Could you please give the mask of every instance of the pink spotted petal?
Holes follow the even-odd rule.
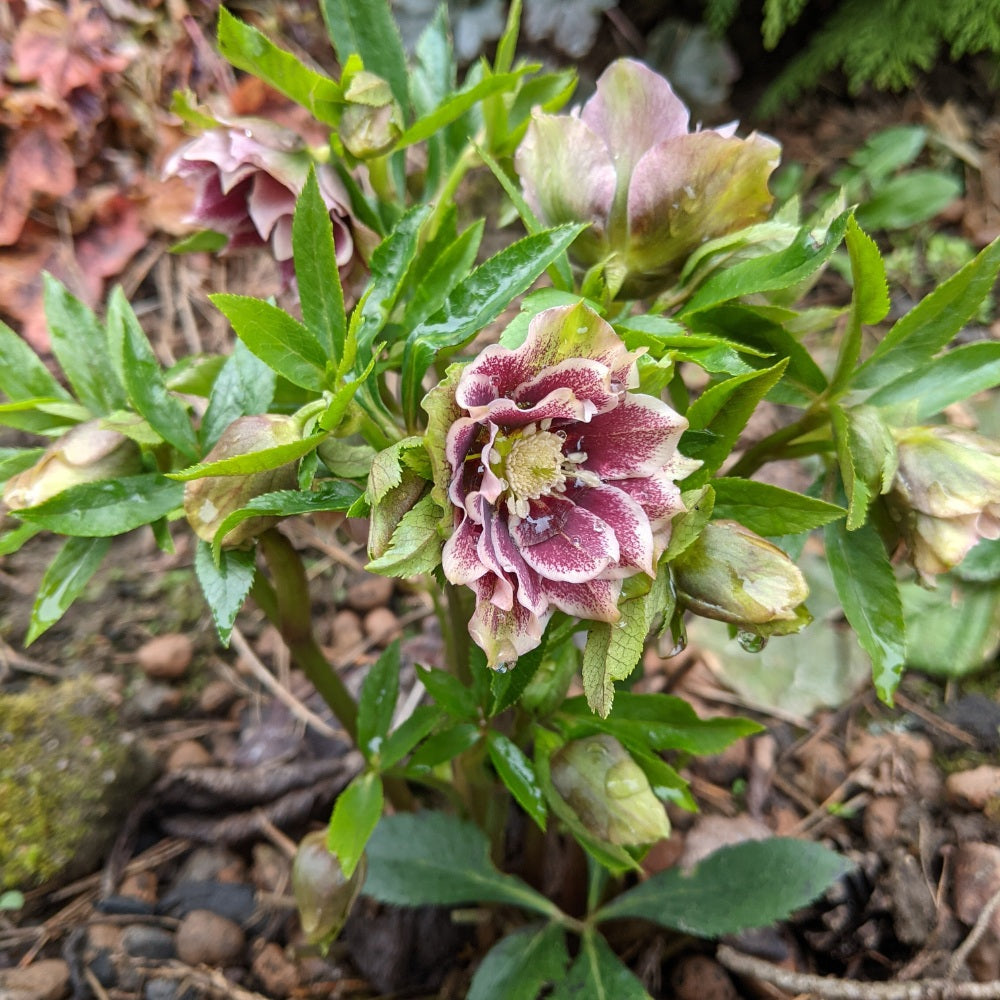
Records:
[[[517,580],[516,599],[526,608],[536,614],[542,615],[547,610],[548,606],[539,576],[525,561],[519,549],[512,538],[506,519],[494,515],[485,520],[484,531],[490,532],[493,551],[502,567],[506,572],[515,576]]]
[[[477,545],[482,529],[468,518],[463,518],[459,525],[445,543],[442,552],[442,566],[445,577],[453,584],[469,584],[485,575],[489,570],[479,557]]]
[[[513,665],[520,656],[538,646],[552,611],[537,616],[518,603],[506,610],[497,606],[493,592],[495,578],[484,578],[476,583],[477,599],[476,609],[469,623],[469,632],[473,639],[486,653],[488,666],[493,669],[506,665]]]
[[[553,605],[566,614],[582,618],[615,623],[621,618],[617,605],[622,587],[622,580],[597,579],[581,583],[571,584],[558,581],[546,580],[544,586],[546,595]]]
[[[637,571],[641,571],[651,576],[655,575],[653,559],[654,551],[653,533],[647,516],[640,505],[631,497],[615,486],[604,485],[596,487],[584,486],[568,490],[566,495],[568,500],[597,517],[612,529],[621,550],[617,565],[629,575]]]
[[[519,547],[526,563],[544,579],[575,583],[591,580],[620,558],[620,547],[612,529],[599,518],[564,499],[551,496],[545,499],[564,519],[560,530],[539,543],[532,527],[525,520],[512,529],[512,536]]]
[[[591,401],[578,399],[570,388],[556,388],[535,405],[529,405],[523,408],[511,400],[499,399],[490,404],[485,413],[484,419],[507,430],[517,429],[546,419],[556,421],[587,421],[597,411],[595,406]]]
[[[615,410],[595,416],[589,424],[580,425],[581,450],[588,455],[584,468],[593,472],[604,481],[649,476],[660,470],[673,455],[680,435],[687,426],[687,421],[659,399],[643,394],[627,394]]]
[[[607,367],[599,362],[588,359],[564,360],[542,370],[539,374],[528,380],[514,391],[514,399],[519,408],[525,409],[536,404],[561,386],[569,388],[577,399],[592,404],[580,419],[588,420],[593,413],[606,411],[617,405],[619,394],[624,388],[623,382],[616,382],[612,388],[612,374]]]
[[[660,471],[649,476],[614,480],[615,487],[627,494],[642,508],[650,522],[656,523],[666,520],[685,510],[680,494],[680,490],[675,483],[675,477],[668,472]]]

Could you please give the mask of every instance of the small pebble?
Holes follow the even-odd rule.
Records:
[[[843,755],[834,744],[824,740],[818,740],[806,745],[800,753],[798,758],[802,761],[808,792],[816,802],[823,802],[837,790],[847,777],[847,765]]]
[[[163,928],[153,925],[139,924],[125,928],[122,938],[122,945],[125,952],[132,957],[163,960],[175,957],[175,944],[173,934]]]
[[[1000,766],[982,765],[970,770],[952,773],[946,778],[945,787],[947,798],[952,804],[977,809],[983,809],[989,804],[990,800],[1000,796]]]
[[[366,614],[363,621],[364,630],[367,636],[382,645],[387,644],[399,634],[398,618],[388,607],[374,608]]]
[[[265,943],[252,962],[252,972],[258,979],[268,997],[279,998],[287,997],[300,984],[296,965],[288,959],[280,946],[273,942]]]
[[[362,640],[363,634],[360,618],[356,612],[348,609],[344,609],[337,612],[332,619],[330,629],[330,639],[334,649],[340,651],[351,648]]]
[[[87,933],[88,945],[93,949],[98,951],[102,950],[113,951],[117,950],[120,946],[123,930],[118,924],[94,923],[89,926]]]
[[[154,871],[143,871],[125,877],[122,881],[118,891],[119,895],[135,898],[151,904],[155,903],[157,898],[158,879]]]
[[[246,884],[215,881],[178,883],[163,899],[157,907],[159,913],[181,918],[197,910],[206,910],[243,925],[250,920],[256,909],[256,900],[253,888]]]
[[[193,645],[189,636],[173,633],[155,637],[144,644],[137,652],[137,660],[142,670],[148,677],[160,680],[178,680],[185,675],[192,661],[193,655]]]
[[[176,979],[154,978],[147,981],[143,989],[143,1000],[176,1000],[178,982]]]
[[[182,771],[191,768],[205,767],[213,763],[213,757],[197,740],[184,740],[176,745],[171,752],[166,763],[166,768],[168,772]]]
[[[202,964],[222,966],[235,962],[240,958],[245,944],[244,934],[240,926],[232,921],[208,910],[193,910],[181,921],[176,933],[176,944],[177,956],[185,963],[195,966]]]
[[[262,842],[254,845],[252,852],[253,858],[251,877],[253,883],[258,889],[268,892],[280,892],[289,884],[291,869],[291,864],[288,857],[271,844]]]
[[[391,578],[379,576],[372,574],[367,574],[360,577],[348,587],[346,595],[346,602],[349,607],[359,612],[366,612],[376,608],[384,608],[390,602],[394,588],[394,582]]]
[[[145,681],[138,685],[131,696],[130,703],[131,710],[141,718],[148,720],[159,719],[173,714],[180,708],[184,695],[182,690],[160,683]]]
[[[183,883],[216,881],[223,882],[239,882],[244,879],[247,867],[241,857],[228,849],[220,846],[203,846],[195,849],[184,860],[174,880],[174,887],[180,887]]]
[[[970,926],[974,925],[985,907],[1000,888],[1000,847],[985,842],[972,842],[957,845],[952,856],[952,888],[954,912],[961,921]],[[995,938],[1000,938],[1000,910],[995,910],[992,916],[989,926]]]
[[[739,995],[724,968],[708,956],[695,954],[687,956],[679,961],[671,976],[671,982],[676,1000],[738,1000]]]
[[[106,988],[115,987],[119,979],[112,954],[108,949],[100,949],[91,956],[88,962],[88,967],[100,984]]]
[[[226,681],[219,678],[208,683],[202,691],[198,700],[198,705],[201,712],[210,715],[221,714],[227,710],[238,697],[238,692]]]
[[[42,959],[22,968],[0,969],[0,996],[5,1000],[61,1000],[69,993],[70,973],[68,964],[61,959]]]
[[[865,837],[872,847],[881,848],[895,841],[897,836],[901,803],[898,798],[891,796],[880,796],[872,799],[865,808],[863,819],[863,826]]]

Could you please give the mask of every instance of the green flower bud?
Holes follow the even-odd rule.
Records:
[[[891,512],[898,520],[914,566],[926,581],[958,564],[981,538],[995,539],[1000,537],[1000,446],[994,441],[973,433],[944,425],[908,428],[895,433],[899,464],[888,498]]]
[[[309,943],[328,945],[340,933],[366,878],[367,862],[363,855],[350,880],[346,878],[337,858],[326,846],[326,831],[321,830],[307,834],[300,843],[293,863],[291,876],[293,892],[299,912],[301,926]]]
[[[393,96],[388,82],[375,74],[362,70],[354,74],[344,92],[347,105],[342,115],[339,127],[339,136],[345,148],[359,160],[381,155],[389,151],[403,132],[403,118],[400,106]]]
[[[554,786],[588,831],[604,841],[623,846],[648,844],[669,836],[670,825],[663,805],[655,796],[644,773],[617,739],[607,734],[599,734],[571,742],[552,755],[551,776]]]
[[[708,523],[699,538],[672,563],[678,597],[689,609],[701,616],[733,624],[743,631],[765,636],[795,632],[810,620],[801,604],[808,595],[808,586],[801,572],[783,551],[735,521],[719,520]]]
[[[9,509],[14,510],[35,506],[73,486],[136,474],[141,471],[141,453],[136,443],[117,432],[103,428],[101,420],[92,420],[75,426],[51,446],[34,465],[10,478],[4,487],[3,500]]]
[[[211,476],[188,481],[185,486],[184,511],[195,533],[205,541],[213,541],[216,531],[229,514],[244,507],[252,498],[265,493],[297,487],[295,461],[274,468],[248,474]],[[300,437],[300,425],[294,418],[265,414],[239,417],[228,426],[203,461],[207,463],[264,450],[297,441]],[[254,517],[242,522],[226,534],[222,543],[224,547],[236,547],[255,537],[278,520],[272,517]]]

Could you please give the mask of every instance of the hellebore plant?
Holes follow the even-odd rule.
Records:
[[[1000,460],[995,442],[948,426],[941,413],[1000,382],[1000,343],[951,343],[980,308],[1000,269],[1000,243],[993,243],[886,331],[889,302],[881,254],[851,215],[801,220],[793,203],[768,218],[777,145],[762,136],[737,137],[734,127],[690,131],[687,112],[664,79],[630,59],[612,64],[581,111],[560,115],[575,80],[514,59],[520,8],[515,2],[493,63],[477,62],[459,84],[443,7],[408,62],[384,0],[326,0],[323,6],[342,77],[320,74],[220,7],[217,40],[226,57],[310,110],[330,143],[311,149],[269,124],[219,118],[178,95],[173,109],[202,134],[175,155],[170,168],[201,183],[196,214],[235,250],[253,243],[295,274],[287,307],[234,293],[211,296],[238,337],[229,357],[186,358],[164,371],[121,290],[99,318],[50,277],[44,289],[58,379],[9,328],[0,326],[0,423],[45,438],[50,446],[0,450],[6,516],[0,556],[47,530],[68,539],[43,577],[27,641],[55,624],[99,567],[113,536],[147,526],[165,550],[186,529],[196,533],[194,567],[224,645],[248,595],[270,619],[365,761],[337,800],[326,834],[304,840],[294,879],[309,940],[327,942],[341,927],[357,893],[399,905],[501,903],[531,914],[478,965],[468,996],[649,995],[598,931],[604,920],[632,917],[708,938],[771,922],[806,903],[846,869],[841,859],[817,845],[779,838],[725,849],[685,874],[671,869],[644,879],[639,861],[670,830],[666,808],[697,808],[681,769],[691,754],[712,754],[761,728],[747,718],[699,718],[683,699],[656,692],[640,665],[647,639],[681,650],[689,614],[722,620],[749,650],[808,626],[808,584],[792,555],[822,546],[846,619],[871,659],[877,693],[890,702],[907,657],[900,584],[956,570],[973,546],[978,583],[1000,603]],[[282,525],[323,512],[368,520],[369,571],[406,579],[436,607],[444,649],[436,663],[414,665],[427,697],[407,718],[396,719],[403,654],[395,643],[368,670],[356,700],[314,637],[305,564]],[[484,219],[465,219],[461,183],[473,168],[494,179],[526,230],[479,264]],[[540,892],[553,827],[592,862],[585,912],[568,913]],[[842,310],[811,309],[798,298],[842,247],[853,278],[852,302]],[[797,462],[813,482],[802,494],[753,476],[773,462]],[[755,439],[744,429],[761,406],[781,415],[774,432]],[[513,835],[524,845],[523,878],[504,871]]]

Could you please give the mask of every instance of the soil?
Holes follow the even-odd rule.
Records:
[[[0,693],[14,693],[83,676],[98,678],[116,701],[123,732],[153,755],[160,775],[120,818],[114,838],[101,846],[101,867],[24,890],[24,906],[0,912],[0,999],[197,1000],[204,998],[463,997],[478,959],[501,931],[498,917],[462,926],[444,909],[398,910],[360,901],[341,937],[325,956],[305,941],[290,893],[291,860],[297,840],[326,821],[336,796],[360,765],[335,723],[252,601],[240,617],[231,648],[221,648],[191,571],[190,537],[177,529],[174,552],[162,552],[145,531],[121,539],[81,600],[29,649],[22,646],[37,585],[58,544],[42,537],[0,562]],[[670,660],[648,651],[639,688],[684,695],[701,714],[744,714],[763,722],[766,731],[713,758],[675,762],[690,781],[701,812],[671,811],[673,833],[646,858],[649,871],[692,860],[725,843],[774,834],[815,839],[847,855],[857,866],[816,904],[776,927],[717,943],[646,930],[612,942],[656,998],[749,998],[838,993],[801,976],[807,972],[864,982],[858,996],[880,998],[877,984],[914,982],[915,997],[938,995],[926,980],[975,980],[1000,989],[1000,767],[1000,702],[994,668],[958,684],[909,672],[891,709],[865,685],[843,704],[801,717],[747,703],[722,685],[708,655],[693,647]],[[426,594],[364,574],[363,525],[352,536],[317,518],[283,528],[308,561],[319,640],[353,689],[386,641],[404,635],[403,702],[412,710],[420,696],[412,664],[435,664],[442,646]],[[164,250],[175,234],[144,221],[145,244],[114,274],[133,299],[162,360],[225,348],[230,334],[205,299],[209,290],[278,292],[277,276],[264,258],[233,260],[168,256]],[[969,81],[963,78],[952,105],[916,95],[847,104],[827,95],[768,128],[820,180],[873,132],[899,122],[937,122],[957,145],[976,135],[987,145],[1000,141],[984,105],[968,103]],[[997,169],[984,154],[983,167],[969,170],[968,196],[940,225],[984,243],[983,220]],[[187,41],[171,41],[170,57],[205,94],[227,71],[202,58],[208,19],[199,13]],[[552,891],[569,900],[579,892],[582,866],[571,845],[550,837]],[[180,132],[152,125],[140,169],[153,173]],[[43,343],[28,299],[9,317],[39,346]],[[290,4],[285,26],[307,48],[309,16]],[[243,88],[233,98],[262,110],[273,97]],[[834,275],[817,292],[836,302],[846,290]],[[28,221],[36,242],[51,219],[43,210]]]

